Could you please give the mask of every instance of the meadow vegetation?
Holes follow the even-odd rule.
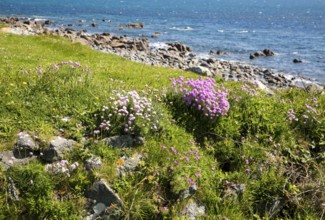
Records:
[[[102,178],[108,181],[123,201],[124,207],[110,212],[124,219],[187,219],[180,215],[188,201],[192,200],[204,205],[206,214],[201,219],[322,219],[325,215],[325,93],[309,93],[300,88],[276,89],[274,95],[268,94],[253,84],[198,77],[193,73],[135,63],[114,55],[101,53],[79,44],[72,44],[69,40],[52,36],[22,36],[0,33],[0,151],[10,150],[14,146],[17,135],[20,131],[26,131],[38,138],[44,148],[52,136],[58,135],[78,141],[78,147],[65,159],[79,165],[69,172],[54,175],[44,171],[45,163],[39,159],[26,165],[0,170],[0,219],[79,219],[83,216],[84,194],[96,179]],[[121,134],[139,135],[146,138],[145,144],[130,148],[115,148],[106,146],[99,141],[103,138]],[[122,155],[143,154],[139,171],[122,177],[117,175],[116,168]],[[103,161],[102,167],[90,173],[84,170],[84,161],[92,154],[99,156]],[[7,188],[13,181],[20,193],[18,201],[9,197]],[[195,186],[195,192],[186,198],[182,198],[186,190]]]

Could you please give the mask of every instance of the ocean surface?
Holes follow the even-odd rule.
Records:
[[[224,50],[228,55],[214,57],[219,59],[241,61],[285,72],[289,74],[308,77],[325,83],[325,0],[0,0],[0,16],[8,16],[31,17],[39,19],[48,19],[54,21],[58,24],[73,24],[72,29],[86,29],[92,33],[108,32],[118,35],[126,35],[132,37],[150,37],[155,32],[161,32],[159,39],[150,39],[154,46],[158,46],[164,42],[179,41],[192,47],[193,51],[202,56],[208,56],[209,50]],[[278,55],[272,57],[249,60],[249,54],[268,47]],[[120,29],[116,27],[134,22],[143,22],[145,26],[143,29]],[[295,58],[301,59],[305,62],[296,65],[291,61]],[[90,23],[97,23],[98,27],[91,27]]]

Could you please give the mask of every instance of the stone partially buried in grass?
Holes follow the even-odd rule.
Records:
[[[114,147],[130,147],[142,145],[145,143],[145,139],[144,138],[139,136],[133,137],[130,135],[122,135],[118,136],[114,136],[103,139],[102,142],[106,145]]]
[[[29,157],[34,152],[39,150],[39,146],[27,132],[20,132],[17,136],[17,140],[15,145],[14,148],[14,154],[16,158],[22,158]]]
[[[37,159],[37,156],[33,155],[28,156],[30,157],[20,158],[16,158],[14,155],[13,151],[5,151],[0,153],[0,167],[1,165],[3,169],[6,170],[11,167],[16,166],[21,166],[29,164],[32,161]]]
[[[49,162],[53,162],[64,158],[64,155],[72,151],[73,149],[73,147],[76,142],[72,140],[70,140],[57,136],[50,142],[50,144],[49,148],[44,151],[42,156],[41,158],[46,161]]]
[[[119,159],[119,163],[117,168],[118,174],[121,177],[127,175],[128,173],[132,173],[136,171],[137,171],[138,166],[141,161],[142,155],[140,154],[136,154],[131,157],[126,157],[124,156]]]

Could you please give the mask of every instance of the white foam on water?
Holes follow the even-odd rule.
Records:
[[[250,31],[246,30],[240,30],[242,31],[237,31],[234,33],[241,33],[239,34],[244,33],[248,33]]]
[[[188,27],[183,28],[175,27],[169,28],[172,30],[185,31],[191,31],[194,29],[192,28],[188,26]]]
[[[163,48],[167,48],[169,46],[164,42],[150,42],[149,45],[150,48],[155,49]]]

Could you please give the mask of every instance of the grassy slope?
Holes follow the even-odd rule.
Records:
[[[146,134],[147,143],[143,146],[133,149],[111,149],[89,141],[87,150],[80,148],[70,156],[68,160],[77,160],[81,163],[89,152],[102,156],[104,167],[90,176],[80,169],[69,179],[57,183],[58,177],[49,176],[41,181],[47,183],[21,194],[22,202],[9,202],[4,190],[0,191],[0,198],[5,205],[1,208],[0,217],[10,214],[13,219],[22,214],[27,217],[69,219],[80,214],[83,200],[75,197],[82,194],[94,178],[101,177],[106,178],[118,192],[125,204],[122,216],[131,219],[146,218],[175,218],[186,203],[177,200],[178,195],[188,184],[184,176],[193,174],[192,166],[202,169],[202,179],[198,179],[198,192],[190,198],[198,200],[205,205],[208,218],[214,219],[226,217],[232,219],[259,219],[258,215],[273,218],[320,218],[323,210],[321,205],[324,201],[324,141],[325,124],[324,115],[325,97],[321,94],[308,94],[301,90],[292,89],[281,92],[274,97],[270,97],[260,92],[252,96],[243,91],[240,83],[226,82],[225,86],[230,89],[231,109],[227,115],[215,122],[202,122],[200,117],[193,115],[177,103],[177,99],[171,95],[166,102],[155,101],[158,111],[165,115],[161,120],[162,131],[157,134]],[[104,54],[61,38],[46,36],[22,36],[0,33],[0,105],[0,142],[2,150],[12,148],[17,133],[21,130],[27,130],[47,141],[52,135],[60,134],[59,129],[64,129],[64,136],[78,140],[83,136],[92,137],[92,131],[97,123],[92,114],[104,105],[109,105],[109,98],[114,90],[144,90],[154,99],[154,89],[158,89],[157,95],[161,94],[162,89],[171,85],[169,78],[181,75],[197,79],[195,74],[134,63],[114,55]],[[189,142],[200,139],[200,160],[189,166],[181,166],[174,174],[170,174],[167,158],[172,156],[160,148],[161,145],[174,146],[180,152],[192,149]],[[145,156],[140,173],[124,178],[115,178],[115,165],[121,155],[130,155],[141,151]],[[24,168],[13,169],[0,175],[0,184],[7,185],[7,176],[12,176],[21,190],[29,176],[20,179],[22,173],[28,173],[35,178],[43,176],[42,164],[34,163]],[[85,71],[77,70],[63,69],[56,74],[38,77],[36,67],[45,72],[49,65],[69,60],[79,62],[85,70],[87,65],[91,71],[90,78]],[[305,125],[301,119],[305,113],[305,105],[313,98],[318,98],[317,117],[318,123],[309,120]],[[64,189],[66,197],[60,201],[44,202],[39,206],[35,205],[40,199],[51,200],[54,194]],[[230,184],[245,184],[246,190],[242,196],[233,196]],[[288,123],[287,112],[293,108],[300,120],[296,123]],[[277,198],[283,205],[280,212],[275,211],[274,202]],[[72,119],[70,123],[64,124],[61,119],[68,116]],[[40,197],[33,197],[34,194],[39,195],[41,191],[46,192]],[[155,187],[153,182],[159,182],[159,186]],[[162,210],[165,205],[169,211]],[[175,103],[170,107],[170,100]],[[81,129],[78,124],[85,125]]]

